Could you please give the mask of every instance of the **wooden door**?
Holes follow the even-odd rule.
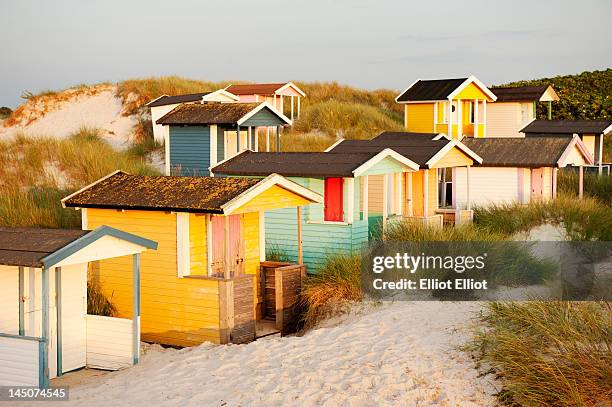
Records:
[[[343,178],[334,177],[332,178],[325,178],[324,191],[324,221],[334,221],[343,222]]]
[[[412,188],[413,210],[413,216],[423,216],[424,212],[424,204],[423,193],[424,189],[423,182],[424,181],[423,170],[412,173]]]
[[[229,254],[230,276],[244,274],[245,265],[244,252],[244,243],[242,237],[242,215],[230,215],[228,220],[229,226]],[[212,261],[212,272],[214,276],[223,276],[226,267],[225,256],[225,216],[213,216],[211,221],[212,225],[213,252]]]
[[[531,200],[538,200],[542,199],[543,177],[544,173],[543,168],[535,168],[531,170]]]

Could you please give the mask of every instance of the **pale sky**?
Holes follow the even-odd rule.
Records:
[[[21,92],[64,88],[72,85],[150,76],[177,75],[206,80],[284,81],[288,80],[335,81],[367,89],[382,88],[403,89],[418,78],[456,77],[473,74],[488,84],[608,68],[612,66],[612,45],[609,19],[612,14],[612,0],[556,1],[549,0],[465,1],[307,0],[244,0],[204,1],[188,0],[156,1],[107,0],[103,1],[14,1],[0,0],[0,105],[14,107],[19,104]]]

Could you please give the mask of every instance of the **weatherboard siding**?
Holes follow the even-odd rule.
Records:
[[[191,346],[207,341],[219,343],[220,339],[219,326],[219,281],[212,279],[178,278],[177,270],[176,214],[167,212],[97,209],[90,209],[88,211],[88,226],[93,229],[102,225],[106,225],[157,241],[158,249],[154,251],[147,251],[141,254],[141,330],[143,340],[181,346]],[[99,281],[102,291],[116,306],[119,317],[131,318],[133,306],[132,299],[132,260],[130,255],[117,258],[99,261],[92,274],[93,279]]]
[[[405,118],[406,130],[410,132],[416,132],[429,133],[433,132],[434,120],[434,103],[411,103],[405,105]]]
[[[349,224],[323,222],[323,203],[304,206],[301,220],[302,224],[303,259],[309,273],[316,273],[325,263],[327,256],[334,254],[351,254],[357,252],[368,239],[368,222],[360,220],[359,193],[360,179],[356,179],[354,188],[355,196],[354,219],[353,223]],[[265,212],[265,228],[266,252],[280,252],[290,261],[297,262],[298,258],[297,247],[297,213],[296,208],[285,208]],[[290,180],[323,195],[324,185],[323,179],[295,177]],[[344,213],[346,218],[348,211],[348,182],[345,178],[344,187]]]
[[[170,126],[170,134],[169,138],[170,146],[170,166],[173,173],[183,175],[208,176],[210,163],[210,127],[206,126],[190,126],[186,127],[174,126]]]

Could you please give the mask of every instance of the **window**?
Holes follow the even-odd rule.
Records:
[[[439,168],[437,172],[438,172],[438,208],[452,208],[453,197],[452,196],[452,182],[453,184],[452,169],[450,168]]]
[[[469,107],[469,109],[470,123],[473,124],[475,123],[475,115],[474,117],[475,112],[474,105],[474,101],[471,101]]]
[[[325,178],[324,185],[324,220],[327,221],[343,222],[343,178],[337,177],[329,178]]]

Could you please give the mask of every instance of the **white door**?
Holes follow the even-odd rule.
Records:
[[[62,371],[66,372],[86,366],[86,308],[87,264],[79,264],[77,265],[66,266],[62,268],[61,284],[62,334]]]

